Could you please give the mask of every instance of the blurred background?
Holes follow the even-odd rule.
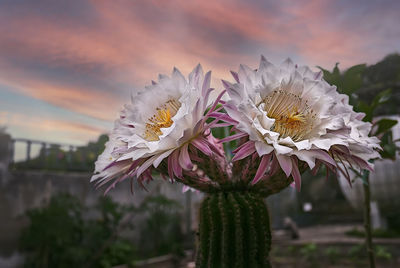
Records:
[[[390,99],[376,110],[376,115],[398,120],[400,95],[400,2],[395,0],[371,1],[282,1],[232,0],[202,1],[192,0],[100,1],[0,0],[0,267],[114,267],[120,265],[142,267],[189,267],[194,254],[197,211],[202,195],[194,192],[182,193],[181,185],[163,183],[157,179],[145,191],[126,181],[120,184],[105,197],[102,190],[96,190],[89,182],[96,158],[101,151],[120,109],[130,98],[131,93],[156,80],[158,73],[169,74],[175,66],[187,75],[199,61],[206,70],[213,69],[213,87],[221,89],[220,78],[230,80],[229,70],[236,70],[241,62],[256,68],[261,54],[276,64],[288,57],[300,65],[306,64],[316,70],[320,67],[331,71],[338,62],[340,80],[329,79],[339,87],[350,88],[349,95],[367,104],[372,102],[376,96],[391,89]],[[275,235],[273,258],[276,267],[297,267],[292,263],[338,267],[365,267],[365,255],[363,247],[363,203],[362,181],[356,179],[352,189],[343,178],[305,175],[301,193],[289,189],[268,199]],[[398,267],[400,260],[400,162],[393,160],[376,161],[376,173],[371,175],[372,213],[377,259],[382,267]],[[400,128],[397,124],[393,131],[393,140],[400,139]],[[397,155],[397,146],[391,148],[393,157]]]

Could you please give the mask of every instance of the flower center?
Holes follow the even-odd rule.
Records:
[[[275,122],[272,127],[271,130],[279,133],[281,138],[291,137],[295,141],[299,141],[305,139],[308,134],[312,131],[314,120],[316,115],[307,103],[299,96],[289,92],[280,89],[274,91],[264,99],[265,109],[269,118],[274,118]]]
[[[160,128],[166,128],[170,127],[173,123],[172,117],[175,116],[181,105],[179,101],[173,99],[168,101],[160,107],[156,107],[156,112],[153,116],[148,119],[148,123],[146,123],[146,130],[145,128],[144,138],[149,141],[155,141],[159,140],[159,136],[163,134]]]

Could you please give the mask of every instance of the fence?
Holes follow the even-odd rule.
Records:
[[[39,169],[52,170],[75,171],[89,171],[93,169],[93,164],[97,156],[97,152],[94,152],[85,147],[80,147],[71,144],[57,143],[52,143],[43,141],[20,138],[14,138],[10,140],[9,161],[11,169]],[[25,147],[25,150],[17,150],[17,146],[20,147]],[[35,146],[39,153],[34,154],[33,150]]]

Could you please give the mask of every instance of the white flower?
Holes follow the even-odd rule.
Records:
[[[131,103],[126,105],[121,113],[120,118],[115,122],[115,126],[105,150],[96,163],[95,173],[91,181],[97,180],[103,184],[115,178],[121,180],[121,174],[129,176],[144,177],[152,177],[149,170],[151,166],[158,167],[162,160],[169,157],[168,164],[171,176],[180,176],[183,169],[188,170],[192,169],[193,165],[189,156],[188,147],[191,144],[206,154],[211,154],[210,144],[204,136],[207,127],[205,122],[208,117],[204,115],[209,105],[208,101],[211,90],[210,85],[211,71],[204,75],[202,69],[199,64],[189,75],[188,80],[174,67],[171,77],[160,75],[158,81],[132,96]],[[218,98],[211,110],[215,109]]]
[[[258,70],[254,70],[242,64],[238,73],[233,73],[237,83],[233,84],[223,81],[230,98],[224,107],[231,118],[237,121],[236,129],[249,136],[249,141],[236,151],[235,159],[241,159],[255,152],[260,156],[266,156],[254,181],[256,182],[267,169],[272,156],[276,159],[287,176],[292,174],[299,190],[300,180],[296,157],[300,160],[307,162],[310,168],[314,168],[317,159],[335,167],[337,163],[333,159],[339,156],[350,158],[362,159],[364,165],[367,160],[378,155],[373,149],[379,147],[377,138],[368,138],[370,124],[361,121],[360,114],[356,114],[348,103],[347,96],[339,94],[334,87],[323,80],[321,72],[313,72],[306,66],[298,67],[289,58],[279,66],[275,66],[262,56]],[[346,147],[350,151],[344,155],[332,155],[332,148],[338,148]]]

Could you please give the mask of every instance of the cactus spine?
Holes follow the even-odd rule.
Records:
[[[233,267],[242,268],[246,267],[253,268],[258,268],[271,267],[268,258],[271,241],[270,225],[267,207],[264,203],[262,198],[256,194],[247,192],[235,191],[230,192],[217,192],[209,194],[204,200],[200,208],[199,243],[197,255],[196,267],[201,268],[224,268]]]

